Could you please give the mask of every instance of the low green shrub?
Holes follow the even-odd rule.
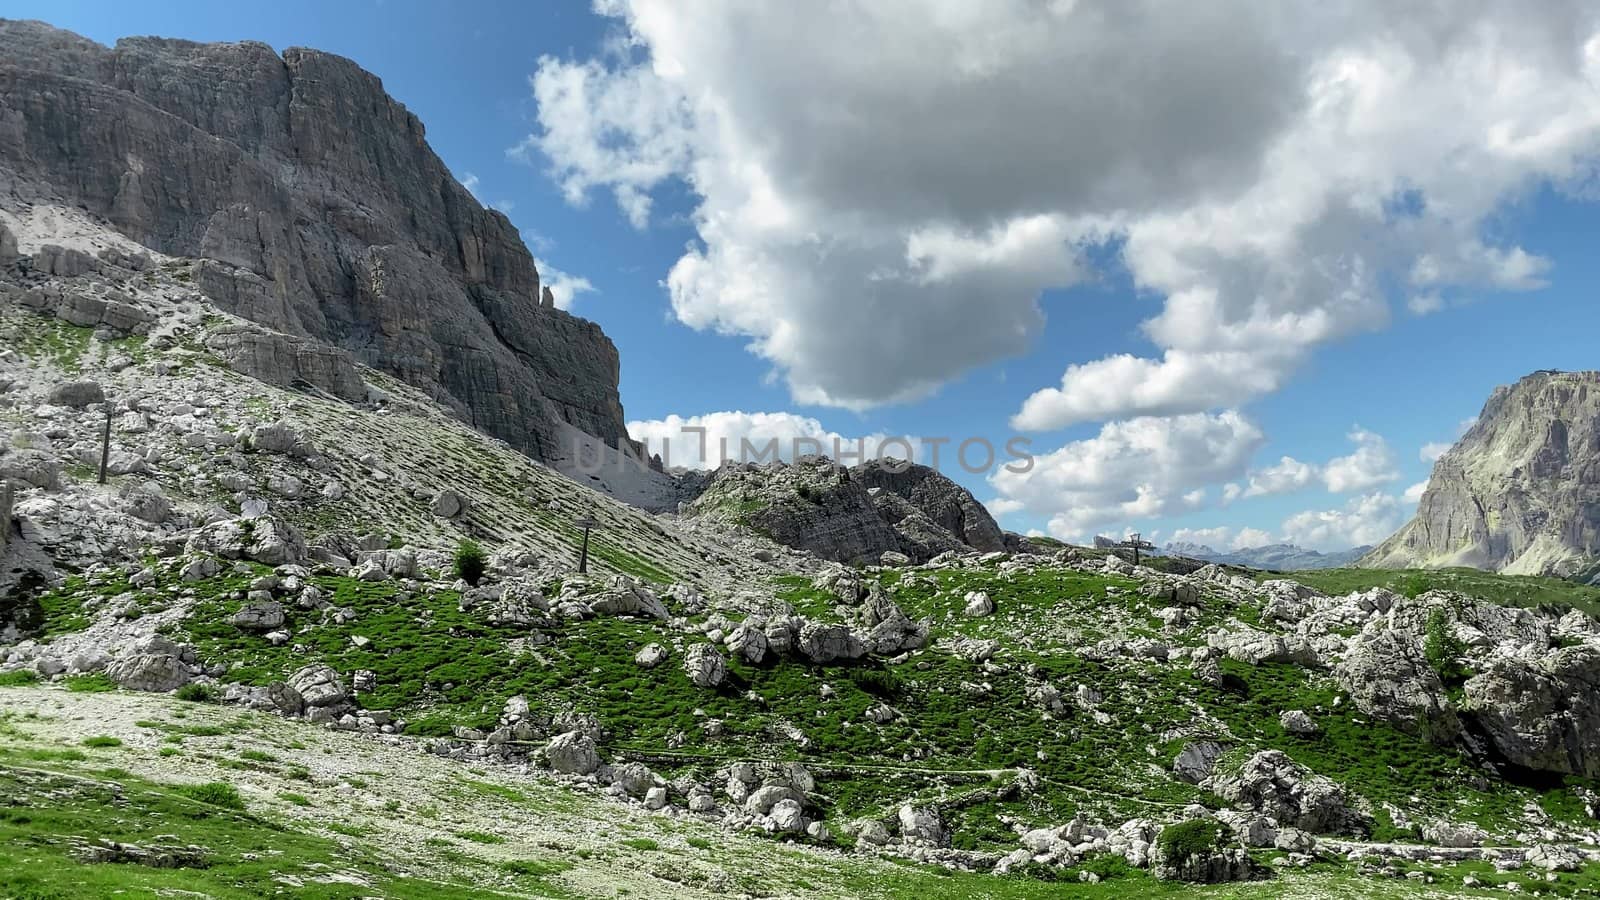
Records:
[[[181,687],[176,691],[174,696],[181,701],[201,703],[209,703],[217,701],[217,694],[215,688],[211,685],[199,683],[191,683]]]
[[[1220,846],[1223,838],[1223,827],[1215,821],[1206,819],[1194,819],[1165,827],[1156,841],[1164,858],[1178,863],[1194,856],[1210,852]]]
[[[454,559],[455,575],[470,585],[476,586],[481,580],[486,570],[487,556],[482,547],[476,542],[470,539],[464,539],[458,545]]]
[[[195,785],[190,785],[180,788],[180,792],[191,799],[210,805],[228,809],[241,810],[245,808],[244,800],[233,785],[223,782],[212,782]]]

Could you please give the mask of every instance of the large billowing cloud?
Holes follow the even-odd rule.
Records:
[[[1338,509],[1305,511],[1289,517],[1282,525],[1283,537],[1291,543],[1316,550],[1337,550],[1379,543],[1396,531],[1414,508],[1393,495],[1375,492],[1352,499]]]
[[[1206,499],[1206,486],[1239,477],[1265,439],[1259,427],[1235,411],[1218,414],[1194,414],[1172,417],[1148,417],[1106,424],[1094,438],[1072,442],[1051,453],[1036,457],[1028,471],[1001,468],[988,477],[1000,498],[988,506],[998,514],[1025,510],[1049,517],[1049,533],[1064,540],[1082,540],[1098,527],[1148,519],[1201,508]]]
[[[1172,3],[1130,0],[886,0],[801,4],[771,0],[601,0],[596,10],[617,20],[620,36],[595,60],[542,59],[533,80],[540,126],[521,149],[539,155],[574,204],[606,190],[633,224],[647,225],[658,188],[680,179],[697,198],[692,220],[699,235],[667,277],[674,313],[688,325],[743,337],[786,378],[797,401],[859,407],[922,396],[965,370],[1025,351],[1043,324],[1039,293],[1094,276],[1087,247],[1112,248],[1140,288],[1158,301],[1143,329],[1148,351],[1063,362],[1064,378],[1019,406],[1016,427],[1048,430],[1079,421],[1188,414],[1236,405],[1279,388],[1321,343],[1385,324],[1395,303],[1440,310],[1464,287],[1519,291],[1541,285],[1549,264],[1488,224],[1502,204],[1539,184],[1582,177],[1600,141],[1600,9],[1581,0],[1540,3]]]

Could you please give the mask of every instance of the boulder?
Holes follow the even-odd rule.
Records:
[[[120,686],[130,690],[152,692],[164,692],[174,690],[188,683],[191,678],[190,667],[183,662],[183,649],[161,635],[152,635],[137,642],[132,649],[107,667],[107,675]]]
[[[1314,720],[1302,710],[1295,709],[1282,712],[1279,717],[1280,726],[1288,733],[1300,735],[1308,735],[1317,733],[1320,729]]]
[[[1291,826],[1316,834],[1347,832],[1359,826],[1359,816],[1352,810],[1345,790],[1330,779],[1314,774],[1279,750],[1267,750],[1254,754],[1236,771],[1216,771],[1201,784],[1238,808],[1271,816],[1282,826]]]
[[[814,662],[824,664],[842,660],[855,660],[865,655],[868,647],[847,626],[831,623],[808,622],[801,628],[795,645],[799,652]]]
[[[119,492],[128,505],[129,513],[138,519],[155,524],[165,523],[172,516],[173,508],[171,501],[164,494],[158,484],[150,481],[126,486]]]
[[[668,612],[658,597],[643,583],[627,576],[616,576],[608,584],[606,590],[588,603],[589,610],[597,615],[624,616],[646,616],[664,621],[669,618]]]
[[[1421,635],[1413,631],[1392,629],[1382,622],[1373,622],[1351,640],[1343,660],[1334,670],[1334,675],[1359,710],[1402,731],[1442,744],[1450,742],[1460,733],[1461,725],[1446,696],[1444,684],[1424,656]]]
[[[709,689],[719,687],[727,676],[726,662],[711,644],[695,644],[688,648],[684,655],[683,667],[691,682],[697,687]]]
[[[1172,766],[1175,777],[1182,781],[1192,784],[1199,784],[1211,775],[1217,761],[1226,750],[1219,742],[1204,740],[1185,745],[1176,756]]]
[[[765,632],[759,627],[748,622],[741,624],[729,633],[724,643],[729,653],[737,656],[752,664],[760,664],[765,657],[768,647],[768,642]]]
[[[28,449],[22,449],[0,454],[0,480],[11,480],[47,490],[54,490],[59,488],[60,465],[54,457],[40,450]]]
[[[805,798],[788,785],[766,785],[751,792],[745,800],[743,805],[746,813],[754,816],[767,815],[777,803],[784,801],[802,803]]]
[[[995,606],[987,592],[979,591],[973,591],[966,594],[963,612],[965,616],[974,618],[992,615],[995,610]]]
[[[250,447],[260,452],[279,454],[289,454],[300,444],[301,438],[297,431],[285,423],[278,422],[257,426],[251,433],[249,441]]]
[[[583,732],[573,731],[558,735],[549,742],[544,751],[546,760],[555,771],[567,774],[586,775],[594,773],[600,767],[600,759],[593,738]]]
[[[945,845],[948,837],[943,821],[935,809],[910,805],[903,805],[898,809],[897,818],[904,843],[937,847]]]
[[[652,669],[664,662],[669,657],[669,652],[665,646],[659,643],[649,643],[635,655],[635,661],[641,668]]]
[[[342,706],[350,701],[342,680],[338,673],[329,666],[314,664],[299,669],[288,680],[287,684],[299,694],[307,708],[330,708]]]
[[[1600,649],[1588,643],[1525,655],[1495,657],[1483,671],[1466,681],[1464,710],[1490,739],[1498,753],[1513,764],[1535,770],[1587,777],[1600,777]]]
[[[804,830],[806,824],[801,804],[797,801],[792,799],[784,799],[773,805],[768,817],[773,829],[779,833],[792,834],[799,833]]]
[[[440,492],[435,496],[432,506],[432,512],[434,516],[447,519],[453,519],[462,515],[467,511],[468,505],[466,499],[458,493],[452,490],[445,490]]]
[[[613,783],[617,785],[630,797],[641,798],[655,785],[655,775],[645,764],[636,762],[630,762],[615,767],[613,771]]]
[[[243,607],[234,614],[230,621],[233,626],[243,631],[264,633],[281,627],[285,621],[285,612],[281,603],[271,600],[263,602],[252,602]]]
[[[78,408],[82,408],[105,401],[105,392],[99,383],[91,380],[80,380],[57,384],[49,391],[48,400],[51,405]]]

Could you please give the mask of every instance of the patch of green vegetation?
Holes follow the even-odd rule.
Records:
[[[1220,823],[1210,819],[1193,819],[1166,826],[1157,837],[1157,845],[1163,857],[1178,864],[1197,856],[1207,854],[1222,846],[1226,831]]]
[[[511,860],[498,864],[501,870],[510,874],[526,878],[542,878],[568,871],[573,868],[571,864],[560,860]]]
[[[1434,608],[1429,612],[1424,641],[1424,657],[1447,687],[1456,686],[1470,676],[1470,672],[1460,659],[1466,653],[1466,644],[1457,637],[1447,612],[1441,608]]]
[[[301,794],[293,792],[280,792],[277,796],[279,799],[297,806],[304,807],[308,807],[312,805],[310,799]]]
[[[643,851],[655,851],[660,849],[660,845],[658,841],[648,838],[632,838],[623,840],[622,844],[633,849]]]
[[[123,743],[121,739],[113,736],[109,736],[100,735],[86,738],[81,741],[82,746],[90,748],[109,748],[120,747]]]
[[[107,676],[99,673],[68,676],[62,681],[69,691],[97,693],[115,691],[117,687],[116,683]]]
[[[77,770],[62,773],[7,765],[20,755],[0,749],[0,792],[13,806],[0,805],[0,894],[30,900],[64,900],[81,897],[202,895],[227,900],[279,895],[284,892],[283,875],[304,883],[293,890],[294,896],[319,900],[343,900],[353,895],[348,884],[329,882],[316,876],[333,868],[358,874],[365,883],[360,893],[404,900],[438,897],[459,900],[482,896],[472,881],[434,881],[394,876],[372,848],[345,846],[293,830],[244,812],[232,787],[162,785],[120,771],[115,777]],[[204,848],[201,865],[180,868],[84,863],[73,852],[85,836],[145,846],[178,845]]]
[[[11,671],[0,673],[0,687],[13,687],[34,684],[39,681],[39,675],[32,669],[20,669]]]
[[[205,703],[212,703],[217,701],[217,692],[213,685],[198,683],[190,683],[179,688],[174,695],[177,700],[188,702]]]
[[[502,844],[506,842],[505,838],[496,834],[480,831],[467,830],[454,832],[458,838],[476,843],[489,845]]]
[[[1600,587],[1550,577],[1506,575],[1465,568],[1450,568],[1434,570],[1397,570],[1346,568],[1286,573],[1259,573],[1258,579],[1289,578],[1333,596],[1380,587],[1408,596],[1415,596],[1427,590],[1447,590],[1506,606],[1580,609],[1592,615],[1600,615]]]
[[[196,785],[189,785],[179,788],[180,792],[198,802],[227,809],[240,810],[245,808],[244,800],[233,785],[223,782],[210,782]]]
[[[0,331],[5,339],[2,343],[14,349],[25,358],[46,361],[70,375],[80,373],[82,357],[90,345],[94,329],[89,327],[76,326],[55,317],[27,313],[12,319],[6,319]]]
[[[463,539],[456,549],[453,561],[455,576],[471,586],[476,586],[484,575],[487,563],[487,556],[481,545],[470,539]]]

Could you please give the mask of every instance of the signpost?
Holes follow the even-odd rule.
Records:
[[[576,520],[574,524],[583,529],[583,538],[578,573],[587,574],[587,566],[590,532],[592,528],[597,526],[598,522],[590,515],[585,515]]]
[[[1155,551],[1155,547],[1152,543],[1142,540],[1142,533],[1134,533],[1116,546],[1133,551],[1133,564],[1137,566],[1140,562],[1140,550]]]
[[[105,402],[105,417],[102,438],[102,450],[98,478],[98,483],[102,485],[107,483],[108,468],[113,411],[114,407],[109,398]]]

